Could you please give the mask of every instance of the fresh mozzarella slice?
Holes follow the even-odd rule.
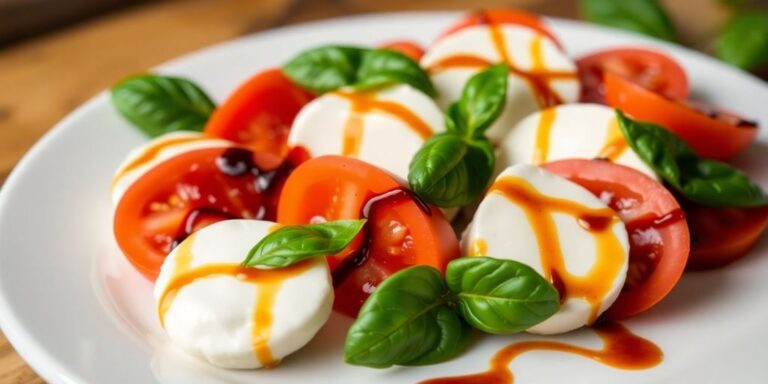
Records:
[[[517,124],[502,141],[498,149],[497,162],[503,166],[520,163],[540,164],[545,162],[571,158],[604,158],[640,171],[656,179],[656,174],[643,162],[627,144],[621,132],[613,109],[599,104],[570,104],[553,107],[530,115]]]
[[[306,261],[281,269],[263,269],[247,268],[240,265],[252,247],[278,225],[272,222],[251,220],[229,220],[213,224],[194,233],[173,250],[165,260],[156,283],[154,292],[161,321],[170,339],[185,351],[222,368],[247,369],[272,366],[310,341],[330,316],[333,298],[333,289],[327,264],[322,258]]]
[[[472,222],[465,233],[462,243],[463,253],[473,256],[485,255],[497,258],[514,260],[527,264],[552,282],[561,294],[561,308],[555,315],[528,330],[533,333],[550,334],[566,332],[591,323],[614,302],[622,288],[627,274],[629,245],[625,226],[611,209],[581,186],[531,165],[520,164],[507,168],[496,180],[479,206]]]
[[[185,152],[202,148],[219,147],[226,147],[233,144],[226,140],[209,138],[195,132],[173,132],[158,137],[131,151],[115,173],[112,180],[112,202],[116,206],[125,191],[132,184],[148,171],[161,162]]]
[[[312,101],[301,110],[292,126],[288,140],[289,146],[300,146],[307,150],[312,157],[331,154],[355,157],[384,169],[404,180],[407,179],[409,163],[426,139],[434,134],[444,130],[443,114],[431,98],[408,85],[398,84],[380,90],[363,92],[346,89],[326,94]]]
[[[511,67],[505,107],[501,115],[485,134],[495,144],[504,137],[507,131],[522,118],[542,108],[558,103],[567,103],[574,102],[578,99],[580,87],[574,62],[549,38],[531,29],[516,25],[481,25],[462,29],[439,40],[426,53],[421,61],[421,65],[428,70],[439,95],[438,104],[444,109],[458,99],[465,84],[470,77],[490,64],[506,62]]]

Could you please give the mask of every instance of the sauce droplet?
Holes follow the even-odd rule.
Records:
[[[533,351],[551,351],[575,354],[615,368],[629,370],[639,370],[651,368],[659,364],[663,358],[663,353],[660,348],[650,341],[632,333],[621,324],[608,322],[593,328],[604,343],[603,348],[595,350],[555,341],[524,341],[508,345],[497,352],[490,361],[489,371],[471,375],[431,379],[420,382],[420,384],[513,384],[514,376],[509,366],[515,358],[526,352]]]

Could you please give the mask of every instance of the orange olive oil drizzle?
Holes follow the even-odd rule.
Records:
[[[179,245],[175,253],[176,263],[172,276],[158,300],[158,312],[161,325],[165,328],[165,317],[181,289],[198,280],[215,277],[228,276],[258,286],[253,313],[251,338],[256,358],[265,367],[274,367],[279,362],[273,357],[269,345],[269,341],[273,320],[273,309],[279,289],[286,280],[297,276],[309,269],[312,264],[311,260],[300,262],[284,268],[274,269],[260,269],[243,266],[239,264],[208,264],[198,267],[190,268],[192,257],[191,250],[195,235],[194,233]],[[280,226],[273,226],[270,231],[276,230]]]
[[[193,136],[191,137],[184,136],[180,137],[176,137],[154,142],[149,145],[143,153],[131,161],[123,167],[113,176],[112,183],[113,188],[124,175],[144,165],[157,158],[162,151],[170,147],[181,144],[198,141],[207,140],[208,138],[201,136]]]
[[[368,113],[375,111],[382,112],[398,119],[404,123],[414,132],[420,137],[425,140],[432,136],[434,132],[430,126],[411,110],[399,103],[391,101],[376,99],[375,94],[368,92],[335,91],[334,95],[341,97],[349,101],[351,110],[344,127],[342,147],[341,155],[357,157],[359,154],[363,136],[364,116]]]
[[[547,108],[540,111],[538,125],[536,130],[533,156],[532,163],[538,165],[546,162],[548,158],[549,152],[551,132],[556,116],[556,108]]]
[[[620,157],[627,149],[628,145],[621,131],[616,118],[611,118],[608,127],[604,144],[600,150],[597,157],[614,161]]]
[[[621,324],[610,322],[593,327],[604,344],[602,348],[595,350],[556,341],[525,341],[511,344],[498,351],[491,359],[489,369],[481,373],[462,376],[439,378],[422,381],[419,384],[513,384],[514,376],[509,366],[513,360],[522,354],[531,351],[551,351],[575,354],[618,369],[633,370],[647,369],[657,365],[663,360],[663,353],[659,347],[652,342],[631,332]]]
[[[619,220],[614,211],[609,208],[590,208],[569,200],[546,196],[540,193],[530,184],[520,177],[501,177],[491,187],[488,193],[501,195],[515,204],[523,210],[534,233],[538,245],[543,274],[549,281],[560,280],[561,299],[572,298],[582,298],[591,305],[590,323],[595,321],[599,312],[601,300],[606,296],[623,264],[624,248],[612,230],[613,224]],[[596,238],[596,260],[592,268],[583,276],[574,275],[566,268],[557,230],[552,213],[567,214],[574,217],[581,227],[589,231]]]

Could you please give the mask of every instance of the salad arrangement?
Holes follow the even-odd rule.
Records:
[[[426,49],[405,40],[376,48],[330,45],[305,50],[279,68],[263,70],[244,83],[219,106],[199,86],[184,78],[152,74],[130,77],[112,88],[115,109],[152,139],[131,153],[115,174],[112,185],[115,239],[126,257],[146,277],[154,281],[159,320],[172,343],[214,365],[233,369],[271,367],[312,340],[334,309],[355,319],[345,340],[345,362],[374,368],[438,364],[468,350],[473,333],[508,334],[519,333],[560,334],[589,325],[605,342],[598,351],[550,340],[515,342],[496,353],[487,372],[461,377],[433,379],[429,383],[513,382],[510,361],[528,350],[552,350],[573,353],[622,369],[646,369],[661,362],[662,350],[617,322],[651,309],[671,291],[686,269],[719,268],[745,255],[768,226],[768,197],[758,184],[726,162],[755,140],[757,123],[688,99],[688,84],[683,68],[663,52],[626,46],[572,59],[542,19],[516,10],[489,10],[467,14]]]

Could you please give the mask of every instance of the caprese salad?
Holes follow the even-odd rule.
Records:
[[[272,367],[313,339],[333,310],[355,318],[344,343],[346,363],[378,368],[442,363],[466,351],[473,333],[508,334],[523,332],[551,335],[591,326],[606,343],[599,351],[548,340],[513,343],[494,356],[487,372],[461,377],[433,379],[429,383],[513,382],[509,362],[523,352],[539,349],[572,352],[621,369],[645,369],[661,362],[662,350],[616,322],[649,310],[672,290],[686,269],[719,268],[745,255],[768,226],[768,196],[759,186],[727,162],[755,140],[757,123],[689,99],[686,72],[672,57],[654,48],[618,47],[572,59],[546,22],[536,16],[515,10],[487,10],[467,14],[426,49],[410,41],[396,41],[376,48],[327,44],[301,52],[281,67],[257,72],[218,106],[191,80],[154,73],[130,77],[111,89],[115,109],[152,139],[129,154],[112,181],[115,239],[128,260],[155,285],[158,319],[172,343],[215,366],[238,369]]]

